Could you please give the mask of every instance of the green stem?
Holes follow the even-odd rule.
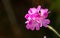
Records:
[[[48,25],[48,28],[54,32],[59,38],[60,36],[60,34],[52,27]]]

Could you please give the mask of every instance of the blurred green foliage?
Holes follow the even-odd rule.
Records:
[[[52,2],[52,4],[51,4],[49,9],[51,10],[55,10],[59,9],[60,5],[60,0],[53,0],[55,1],[51,0]]]

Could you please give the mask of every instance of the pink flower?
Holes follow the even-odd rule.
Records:
[[[47,27],[50,22],[50,20],[45,18],[49,17],[48,16],[48,9],[42,9],[40,5],[36,8],[31,8],[28,10],[28,14],[25,15],[25,18],[28,20],[24,23],[27,23],[26,28],[32,30],[34,30],[36,27],[36,31],[37,30],[41,29],[39,28],[43,26],[46,27]]]

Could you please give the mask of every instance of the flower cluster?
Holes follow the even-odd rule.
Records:
[[[34,30],[34,29],[39,30],[41,28],[39,27],[45,26],[43,27],[47,27],[50,22],[50,21],[51,20],[47,19],[48,15],[48,9],[45,9],[41,8],[40,4],[37,8],[31,8],[29,9],[27,15],[26,13],[25,18],[28,20],[24,23],[28,24],[26,26],[27,29]]]

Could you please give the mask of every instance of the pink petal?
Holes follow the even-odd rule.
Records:
[[[44,19],[43,24],[44,27],[47,27],[50,22],[50,20],[48,19]]]
[[[32,25],[33,23],[33,21],[31,19],[29,22],[29,25]]]
[[[29,23],[29,21],[24,22],[27,23]]]
[[[48,9],[41,9],[41,13],[47,13],[48,11]]]
[[[48,27],[48,25],[47,24],[43,24],[44,27]]]
[[[38,24],[36,27],[36,30],[39,30],[40,28]]]
[[[32,14],[37,13],[37,9],[35,8],[30,8],[28,11],[29,14]]]
[[[45,19],[45,23],[48,24],[50,23],[50,20],[49,19]]]
[[[48,9],[41,9],[41,16],[45,18],[49,17],[48,16]]]
[[[26,14],[25,17],[27,20],[29,16],[29,14]]]
[[[40,4],[37,8],[38,13],[39,12],[41,8]]]
[[[38,23],[36,26],[36,30],[39,30],[40,28],[41,26],[42,28],[41,23]]]
[[[35,27],[31,25],[30,28],[30,30],[34,30]]]
[[[32,30],[34,30],[34,27],[33,20],[30,20],[28,24],[27,22],[26,28]]]
[[[28,25],[26,25],[26,28],[29,29],[31,27]]]
[[[40,18],[40,16],[41,18],[40,13],[36,13],[35,15],[36,19],[37,17]]]
[[[48,17],[48,13],[44,13],[42,17],[45,18],[47,18]]]

